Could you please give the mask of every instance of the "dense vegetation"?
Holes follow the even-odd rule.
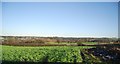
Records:
[[[38,64],[46,62],[49,63],[49,62],[54,63],[73,63],[92,64],[119,64],[120,62],[120,47],[119,47],[120,45],[116,45],[112,46],[111,45],[103,46],[93,47],[95,46],[41,46],[37,47],[23,46],[7,46],[3,45],[3,46],[1,45],[0,47],[2,47],[2,60],[3,64],[6,63],[6,64],[11,63],[9,64],[13,63],[17,64],[23,62],[28,63],[26,62],[32,63],[30,62],[38,63]]]
[[[79,46],[74,47],[70,46],[49,46],[45,47],[47,46],[37,47],[28,47],[20,46],[22,47],[18,46],[2,46],[2,56],[3,54],[2,58],[3,62],[5,61],[20,62],[71,62],[69,63],[81,62],[84,60],[82,59],[80,54],[81,50],[88,48],[93,48],[91,47],[85,46],[77,47]]]

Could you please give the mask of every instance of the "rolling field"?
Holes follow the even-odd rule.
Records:
[[[46,46],[32,47],[28,46],[30,47],[26,46],[25,47],[23,46],[3,46],[5,45],[1,46],[0,47],[2,47],[2,59],[3,63],[5,61],[20,62],[68,62],[72,63],[79,62],[83,62],[83,60],[80,53],[81,53],[81,50],[90,48],[94,48],[93,47],[87,46],[73,46],[75,47],[71,46]]]

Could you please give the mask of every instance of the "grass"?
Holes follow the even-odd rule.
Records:
[[[2,61],[9,61],[22,62],[20,61],[25,62],[69,62],[73,63],[78,62],[82,62],[83,60],[80,54],[81,50],[88,48],[93,48],[89,46],[41,46],[37,47],[23,46],[7,46],[3,45],[3,46],[0,45],[1,48],[2,46]]]
[[[84,42],[81,44],[90,45],[95,45],[99,43],[95,42]]]

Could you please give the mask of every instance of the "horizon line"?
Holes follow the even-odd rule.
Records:
[[[101,36],[100,37],[96,36],[77,36],[79,37],[75,36],[41,36],[37,35],[39,36],[31,35],[4,35],[0,36],[0,37],[7,36],[13,36],[20,37],[18,36],[23,37],[57,37],[70,38],[119,38],[117,37],[113,37]]]

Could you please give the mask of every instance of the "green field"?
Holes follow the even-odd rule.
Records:
[[[81,44],[88,45],[97,45],[99,43],[95,42],[84,42]]]
[[[89,46],[46,46],[32,47],[28,46],[30,47],[26,46],[7,46],[3,45],[5,46],[1,46],[0,47],[2,47],[2,61],[9,61],[22,62],[20,61],[25,62],[72,62],[70,63],[78,62],[82,62],[83,60],[80,54],[80,52],[84,49],[89,48],[93,48]]]

